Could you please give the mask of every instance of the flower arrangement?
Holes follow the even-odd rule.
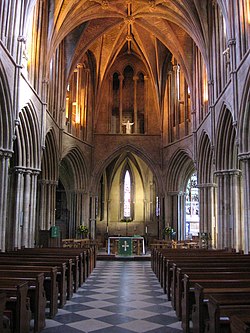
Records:
[[[87,226],[81,225],[79,225],[77,229],[77,231],[80,235],[81,234],[87,235],[89,231]]]
[[[170,226],[166,226],[163,230],[163,234],[166,235],[171,235],[173,231],[173,230]]]
[[[176,233],[172,227],[168,226],[166,226],[163,230],[163,235],[165,235],[172,240],[175,239],[176,235]]]
[[[121,222],[132,222],[132,219],[128,217],[125,217],[121,219]]]
[[[202,232],[200,233],[202,234],[199,234],[200,239],[205,241],[213,239],[212,238],[210,233]]]

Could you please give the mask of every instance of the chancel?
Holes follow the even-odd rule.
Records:
[[[248,295],[248,259],[250,246],[250,0],[43,0],[1,0],[0,13],[0,333],[56,332],[157,332],[168,331],[220,332],[222,327],[231,332],[237,327],[247,325],[248,298],[241,293]],[[209,300],[210,318],[202,318],[202,304],[190,304],[203,295]],[[223,281],[216,286],[212,280],[216,274]],[[113,295],[122,295],[124,305]],[[147,278],[159,284],[154,288]],[[217,290],[224,284],[230,290]],[[211,313],[217,307],[218,318]],[[240,314],[233,311],[238,307],[242,310]],[[93,288],[100,283],[99,291]],[[231,315],[225,312],[230,307]]]

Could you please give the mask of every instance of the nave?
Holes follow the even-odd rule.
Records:
[[[150,261],[102,261],[98,260],[96,267],[88,279],[72,298],[58,313],[55,318],[46,320],[46,328],[41,332],[48,333],[78,333],[82,332],[109,333],[128,333],[132,332],[143,333],[177,333],[182,331],[180,321],[178,321],[172,308],[171,303],[167,300],[157,279],[151,268]]]

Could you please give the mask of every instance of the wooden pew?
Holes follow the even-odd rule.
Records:
[[[212,250],[206,250],[193,249],[189,250],[175,250],[178,252],[167,254],[168,255],[163,254],[163,259],[160,255],[159,259],[160,263],[158,269],[159,280],[162,286],[165,294],[166,292],[169,300],[171,299],[170,294],[171,283],[172,275],[172,267],[173,263],[186,262],[184,263],[190,262],[192,263],[196,262],[200,262],[206,260],[209,262],[214,262],[214,260],[220,260],[220,258],[238,258],[238,255],[230,253]],[[250,258],[245,259],[250,261]]]
[[[242,312],[239,314],[230,316],[230,323],[231,333],[250,333],[250,312],[244,313],[244,310],[242,314]]]
[[[29,306],[29,300],[27,296],[28,292],[28,283],[17,279],[16,280],[12,279],[13,280],[0,280],[0,292],[6,293],[6,304],[5,311],[11,311],[14,317],[12,321],[13,329],[14,333],[30,333],[30,326],[31,314]]]
[[[0,292],[0,332],[3,332],[4,326],[4,319],[3,315],[6,303],[6,293],[2,292]]]
[[[175,290],[171,290],[172,284],[172,282],[175,287],[175,280],[176,276],[174,276],[174,264],[178,267],[184,265],[187,267],[203,267],[214,266],[218,265],[219,267],[223,265],[224,264],[235,263],[241,262],[242,264],[247,263],[246,264],[250,262],[250,257],[238,259],[240,257],[229,256],[223,257],[219,255],[219,256],[215,255],[217,256],[197,256],[189,258],[174,259],[167,259],[167,263],[166,264],[167,268],[166,270],[167,274],[165,284],[166,282],[166,287],[165,285],[167,295],[169,300],[175,297]],[[175,300],[173,300],[173,305],[175,309]],[[170,294],[172,294],[171,296],[170,298]]]
[[[233,282],[239,282],[244,280],[246,284],[250,282],[250,276],[249,272],[242,272],[220,272],[194,273],[184,274],[183,283],[183,292],[182,297],[181,304],[178,303],[178,313],[176,307],[176,313],[182,321],[182,325],[184,330],[189,331],[189,321],[190,315],[192,311],[192,305],[195,304],[195,300],[194,287],[196,283],[200,284],[209,282],[210,280],[219,285]]]
[[[250,293],[243,293],[235,294],[228,293],[224,294],[214,294],[209,296],[208,305],[208,309],[209,319],[206,329],[208,333],[219,333],[226,332],[230,333],[230,322],[229,317],[235,314],[239,314],[243,311],[250,312]]]
[[[21,270],[19,271],[0,271],[0,284],[2,280],[3,281],[15,280],[17,279],[21,281],[27,281],[29,287],[28,292],[28,296],[30,299],[30,307],[33,314],[34,320],[34,332],[36,333],[41,331],[45,326],[45,314],[46,300],[45,293],[43,285],[44,285],[44,274],[35,272],[25,272]]]
[[[74,284],[73,279],[73,262],[71,258],[67,258],[63,256],[59,255],[55,255],[43,254],[38,255],[37,253],[33,253],[25,254],[27,253],[22,253],[19,251],[14,251],[12,252],[0,253],[0,258],[3,257],[8,257],[12,256],[18,258],[22,257],[22,260],[33,261],[35,260],[41,263],[42,262],[46,264],[50,263],[58,266],[64,263],[66,266],[67,288],[66,286],[67,294],[67,298],[68,300],[72,298],[73,294],[73,288]],[[74,263],[75,273],[74,275],[76,279],[75,281],[75,285],[77,284],[78,285],[77,279],[79,275],[78,271],[77,273],[78,268],[78,264]]]
[[[21,270],[21,272],[30,272],[43,273],[44,275],[44,289],[46,294],[46,298],[49,303],[49,307],[50,311],[49,316],[50,318],[54,318],[58,311],[58,295],[57,272],[57,267],[51,266],[53,267],[41,266],[29,266],[19,263],[19,265],[7,264],[4,265],[0,263],[0,271],[16,272]]]
[[[22,249],[17,251],[7,252],[8,254],[11,253],[16,253],[22,255],[35,256],[39,256],[39,258],[58,258],[60,259],[62,258],[73,261],[72,262],[73,285],[73,289],[75,293],[76,292],[79,286],[79,276],[80,278],[79,270],[80,270],[82,274],[83,267],[82,266],[83,261],[82,259],[81,252],[75,252],[66,251],[62,248],[63,249],[58,250],[58,248],[24,248]]]
[[[42,247],[44,248],[25,248],[21,250],[20,251],[20,252],[25,253],[37,253],[38,255],[43,254],[50,254],[48,255],[54,254],[65,257],[69,256],[73,261],[76,255],[77,256],[79,257],[78,263],[79,277],[78,276],[79,286],[80,286],[85,282],[86,276],[86,269],[87,271],[86,264],[87,266],[86,259],[87,251],[82,248],[60,248],[60,250],[58,250],[58,248],[51,247],[47,248]],[[75,286],[75,290],[76,292],[76,288]]]
[[[184,267],[178,267],[174,264],[173,271],[173,277],[171,287],[172,297],[171,302],[174,309],[178,312],[180,311],[179,308],[181,304],[181,292],[183,291],[182,286],[182,281],[184,274],[197,273],[202,273],[206,274],[210,272],[226,273],[229,272],[248,272],[250,275],[250,262],[239,265],[239,263],[230,262],[219,262],[207,263],[203,262],[195,267],[188,267],[190,266]]]
[[[54,260],[50,261],[46,260],[42,260],[38,258],[22,258],[22,260],[21,261],[19,257],[9,256],[11,257],[4,256],[3,258],[0,253],[0,265],[4,264],[5,265],[17,265],[36,266],[41,267],[39,266],[56,267],[57,269],[57,278],[59,293],[59,306],[62,307],[66,304],[66,296],[67,285],[70,283],[67,283],[66,272],[66,265],[65,261],[60,262],[55,262]],[[45,288],[46,292],[46,296],[49,291]],[[53,288],[52,284],[50,288]],[[58,296],[58,291],[57,293],[57,298]],[[50,295],[54,295],[54,293]],[[53,290],[50,291],[54,291],[54,288]]]
[[[240,280],[240,277],[239,280],[231,281],[225,280],[221,281],[213,280],[204,280],[200,283],[196,282],[194,286],[195,304],[189,303],[189,307],[192,308],[192,319],[193,327],[192,329],[193,333],[203,333],[205,329],[205,323],[208,317],[208,312],[207,305],[208,295],[230,292],[232,293],[243,292],[250,292],[250,280]],[[189,318],[186,318],[186,322],[182,324],[184,332],[189,332]]]

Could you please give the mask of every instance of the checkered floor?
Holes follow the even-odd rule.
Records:
[[[170,303],[166,300],[155,274],[151,271],[150,261],[97,261],[97,266],[89,278],[73,297],[58,313],[56,317],[52,320],[46,320],[46,328],[41,332],[46,333],[78,333],[82,332],[107,333],[129,333],[133,332],[142,333],[148,332],[153,333],[173,333],[182,332],[181,324],[177,319]]]

